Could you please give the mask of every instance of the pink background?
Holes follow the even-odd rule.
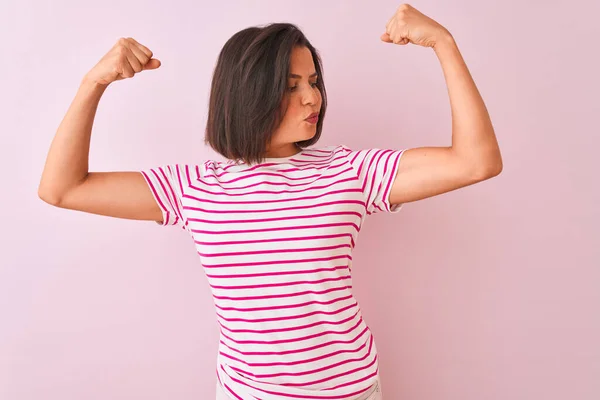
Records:
[[[320,145],[345,144],[354,148],[399,148],[450,144],[451,118],[446,88],[439,62],[431,49],[382,43],[379,38],[400,2],[330,1],[14,1],[0,5],[2,145],[0,161],[3,172],[0,289],[0,398],[8,400],[153,399],[210,399],[214,393],[217,328],[211,296],[192,242],[184,231],[147,222],[114,219],[54,208],[37,199],[37,187],[50,142],[85,73],[108,51],[120,36],[132,36],[150,48],[163,63],[161,68],[112,85],[101,100],[93,135],[90,168],[97,171],[142,169],[172,162],[197,162],[218,156],[202,144],[211,74],[220,48],[231,35],[248,26],[281,21],[297,23],[322,54],[330,104]],[[447,194],[407,205],[399,215],[372,215],[362,230],[355,254],[354,282],[358,299],[380,349],[382,383],[386,399],[516,400],[553,399],[591,400],[600,398],[600,199],[598,158],[600,101],[598,1],[416,1],[411,4],[452,31],[492,116],[504,158],[504,172],[495,179]]]

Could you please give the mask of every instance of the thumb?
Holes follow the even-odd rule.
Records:
[[[161,64],[160,60],[153,58],[152,58],[144,65],[143,69],[146,70],[150,70],[159,68],[161,65]]]
[[[380,37],[381,40],[385,42],[391,43],[392,41],[388,33],[387,32],[383,34]]]

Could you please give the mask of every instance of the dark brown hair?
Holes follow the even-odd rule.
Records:
[[[210,145],[213,149],[228,159],[241,160],[249,164],[261,162],[265,155],[267,145],[270,141],[275,130],[280,124],[287,109],[287,89],[291,55],[294,47],[305,47],[310,49],[318,76],[317,85],[321,93],[322,101],[315,135],[311,139],[295,143],[300,148],[305,148],[316,143],[320,137],[327,104],[321,60],[317,50],[313,47],[298,27],[290,23],[272,23],[263,27],[249,27],[234,34],[224,45],[219,55],[212,79],[208,117],[205,134],[205,143]]]

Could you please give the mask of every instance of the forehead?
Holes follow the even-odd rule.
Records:
[[[290,63],[290,74],[294,74],[299,75],[303,77],[307,77],[315,72],[315,66],[314,61],[312,55],[310,51],[307,47],[295,47],[292,52]]]

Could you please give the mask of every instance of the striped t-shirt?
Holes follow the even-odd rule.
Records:
[[[373,336],[362,317],[359,305],[352,293],[352,251],[365,216],[377,212],[398,212],[402,206],[389,204],[389,195],[403,151],[397,150],[369,149],[354,151],[344,145],[305,149],[292,157],[270,158],[259,164],[249,165],[239,161],[209,161],[196,165],[172,164],[142,171],[163,213],[163,225],[179,225],[192,236],[213,295],[220,334],[217,362],[217,377],[229,396],[235,399],[352,399],[358,397],[375,382],[378,372],[377,352]]]

